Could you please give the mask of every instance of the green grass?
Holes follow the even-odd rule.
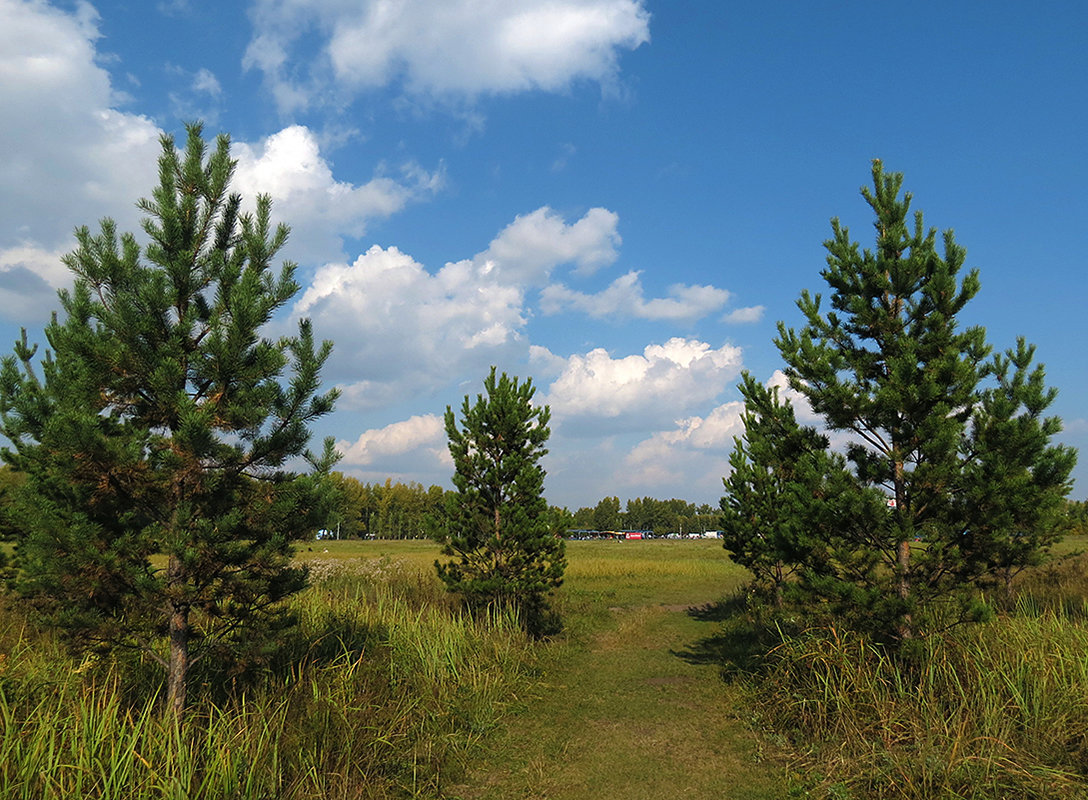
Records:
[[[690,797],[697,798],[775,798],[787,796],[786,767],[791,771],[793,796],[819,798],[1082,798],[1088,789],[1088,540],[1062,542],[1053,561],[1020,577],[1018,608],[989,624],[958,629],[926,641],[921,659],[903,663],[859,637],[835,630],[810,631],[776,646],[752,627],[743,589],[747,576],[714,541],[570,542],[567,577],[554,600],[567,627],[555,640],[530,644],[506,615],[477,621],[460,614],[433,574],[439,548],[429,541],[308,542],[299,554],[312,568],[314,585],[294,600],[301,626],[257,677],[233,687],[195,685],[192,723],[181,732],[161,716],[158,673],[146,666],[72,658],[10,605],[0,605],[0,798],[32,798],[437,798],[472,800]]]
[[[912,657],[905,660],[845,629],[814,629],[780,643],[767,659],[754,658],[749,662],[764,724],[789,751],[797,795],[817,798],[894,798],[925,800],[932,798],[1088,798],[1088,556],[1083,554],[1083,542],[1066,541],[1052,560],[1023,574],[1016,582],[1016,606],[990,623],[963,627],[929,637]],[[736,616],[730,621],[735,630],[744,630],[744,620]]]
[[[133,702],[133,676],[107,664],[69,659],[47,634],[35,630],[11,607],[0,612],[0,798],[371,798],[440,796],[443,785],[491,733],[513,697],[534,680],[536,655],[513,619],[500,615],[484,621],[471,620],[453,610],[431,569],[420,568],[425,554],[432,562],[437,548],[410,545],[402,558],[376,550],[334,546],[306,556],[315,559],[316,584],[295,600],[301,621],[297,636],[284,642],[261,679],[213,704],[214,687],[193,686],[194,706],[188,724],[180,731],[162,713],[154,691]]]
[[[750,724],[752,696],[748,685],[721,683],[716,657],[706,657],[697,643],[713,635],[718,622],[700,610],[748,578],[746,573],[728,561],[718,541],[575,541],[568,544],[569,569],[555,602],[567,625],[565,638],[549,650],[541,684],[454,793],[465,800],[502,800],[520,798],[627,800],[673,797],[758,800],[783,796],[782,768],[762,758],[761,745]]]
[[[794,748],[793,768],[814,797],[901,798],[1080,798],[1088,796],[1088,702],[1088,626],[1047,613],[1038,617],[1011,617],[928,641],[922,659],[906,665],[852,634],[823,631],[785,643],[779,649],[760,687],[766,717]]]
[[[778,797],[777,768],[758,761],[759,745],[744,716],[750,697],[745,686],[721,687],[715,663],[692,655],[691,643],[712,632],[715,623],[687,609],[709,602],[745,578],[715,542],[574,542],[569,549],[570,569],[555,601],[568,626],[554,641],[530,644],[508,616],[475,621],[460,614],[433,575],[437,546],[429,542],[308,542],[299,556],[310,564],[316,582],[294,602],[301,621],[298,636],[286,641],[261,679],[213,704],[214,687],[194,687],[194,717],[183,732],[164,721],[146,669],[137,680],[103,662],[70,660],[48,634],[35,630],[13,608],[0,611],[0,798],[354,798],[445,797],[652,798],[679,792],[692,797]]]
[[[1070,535],[1057,542],[1052,548],[1053,555],[1058,556],[1063,556],[1088,551],[1088,535]]]

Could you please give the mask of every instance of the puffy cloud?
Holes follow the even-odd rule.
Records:
[[[588,294],[572,290],[561,284],[552,284],[541,292],[541,310],[547,314],[556,314],[569,309],[581,311],[595,317],[619,316],[655,320],[694,320],[719,309],[729,301],[729,291],[710,286],[694,286],[676,284],[668,288],[669,297],[646,300],[638,271],[631,271],[613,281],[607,288],[596,294]]]
[[[444,421],[434,414],[426,414],[390,424],[382,428],[365,431],[354,442],[340,441],[336,443],[343,456],[343,464],[351,466],[368,466],[392,458],[421,451],[436,462],[450,460],[445,445]]]
[[[520,215],[491,241],[488,248],[465,263],[496,281],[530,286],[541,285],[546,282],[553,269],[564,264],[573,264],[577,273],[588,274],[615,261],[621,238],[617,231],[619,216],[605,208],[591,208],[580,220],[568,225],[562,216],[546,206],[525,215]]]
[[[584,355],[574,355],[569,358],[562,372],[550,386],[545,401],[551,405],[555,418],[565,431],[584,428],[598,434],[604,429],[629,430],[664,425],[680,416],[713,400],[739,374],[741,367],[741,350],[728,344],[714,350],[708,343],[692,339],[672,338],[663,344],[646,346],[642,354],[614,358],[604,349],[595,349]],[[546,358],[546,353],[535,351],[538,359]]]
[[[160,131],[149,119],[114,108],[122,100],[112,87],[108,73],[96,64],[97,14],[83,2],[70,14],[40,2],[0,0],[0,104],[6,111],[0,119],[0,149],[8,155],[0,163],[0,313],[26,322],[47,312],[54,288],[67,282],[67,273],[55,256],[74,245],[70,232],[79,224],[94,227],[101,217],[114,217],[120,230],[138,230],[137,199],[150,193],[156,181]],[[293,125],[255,144],[235,143],[232,151],[239,164],[234,188],[250,199],[260,191],[273,196],[275,218],[290,220],[293,232],[284,256],[307,263],[343,259],[343,236],[363,236],[369,221],[389,215],[442,187],[443,171],[429,172],[409,162],[392,175],[378,174],[362,186],[336,180],[310,129]],[[186,77],[191,95],[217,100],[223,90],[212,72],[200,70]]]
[[[449,263],[434,276],[399,249],[374,246],[350,265],[334,263],[321,268],[295,306],[294,315],[312,317],[318,330],[333,331],[338,345],[330,365],[330,376],[346,382],[342,404],[347,407],[366,408],[380,407],[423,391],[432,391],[467,372],[478,373],[524,348],[520,335],[525,323],[520,289],[495,283],[469,262]],[[365,375],[364,381],[352,380]]]
[[[70,274],[61,261],[63,250],[48,250],[30,245],[24,245],[0,250],[0,315],[15,322],[24,323],[40,322],[45,315],[60,307],[56,291],[69,283]]]
[[[740,401],[732,401],[716,407],[705,417],[693,416],[677,420],[673,430],[656,433],[633,448],[625,459],[627,465],[636,466],[654,462],[676,462],[677,455],[684,456],[677,451],[706,450],[714,449],[728,451],[732,450],[734,437],[741,435],[744,429],[742,418],[744,411],[744,403]]]
[[[682,496],[720,494],[722,478],[729,473],[728,455],[733,448],[733,438],[743,433],[742,419],[744,404],[739,401],[732,401],[716,407],[705,417],[694,416],[677,420],[673,430],[660,432],[641,442],[628,453],[614,477],[618,485],[674,487],[674,492]]]
[[[5,110],[0,121],[0,203],[0,272],[4,273],[0,314],[20,306],[22,320],[37,311],[44,317],[42,285],[55,287],[67,278],[55,256],[72,246],[71,231],[80,224],[94,226],[101,217],[112,216],[124,230],[135,228],[138,218],[135,202],[155,180],[159,130],[148,118],[115,110],[120,98],[112,89],[108,73],[96,64],[97,14],[90,5],[80,2],[70,14],[38,1],[0,0],[0,106]]]
[[[813,411],[807,399],[802,393],[791,388],[787,377],[782,370],[775,370],[765,384],[768,388],[777,389],[779,398],[788,402],[793,407],[795,415],[798,421],[805,425],[815,425],[822,428],[822,418]]]
[[[336,180],[314,134],[306,126],[292,125],[253,145],[242,143],[233,145],[232,153],[238,160],[235,187],[248,198],[264,192],[273,198],[276,218],[290,220],[292,235],[288,253],[294,259],[311,263],[342,258],[342,236],[363,236],[369,220],[387,217],[403,208],[407,203],[437,191],[443,183],[443,171],[430,173],[411,163],[403,166],[398,179],[380,175],[360,186]]]
[[[546,279],[552,269],[567,262],[581,268],[615,257],[617,215],[604,209],[591,209],[579,220],[569,225],[547,207],[517,218],[492,240],[488,248],[469,259],[448,263],[435,274],[395,247],[384,249],[375,245],[351,264],[329,263],[317,270],[312,281],[294,307],[293,315],[313,317],[318,330],[334,331],[337,344],[330,366],[330,375],[343,383],[343,407],[377,409],[418,393],[433,391],[467,374],[483,374],[491,364],[507,362],[526,355],[524,287]]]
[[[610,477],[615,486],[645,487],[649,486],[668,487],[679,496],[690,497],[695,496],[712,497],[721,493],[723,477],[728,476],[730,469],[728,458],[734,446],[734,439],[744,434],[743,416],[745,408],[743,401],[731,401],[714,407],[706,416],[693,416],[677,419],[670,429],[657,432],[637,444],[622,458],[620,467]],[[819,423],[802,394],[789,388],[786,376],[777,369],[766,383],[767,387],[778,388],[780,397],[793,405],[798,418],[804,424]],[[833,446],[844,447],[848,437],[832,436]],[[654,496],[666,496],[666,490]]]
[[[31,245],[23,245],[0,250],[0,272],[9,273],[23,272],[27,275],[33,275],[36,280],[49,287],[51,293],[55,295],[55,290],[64,286],[69,282],[70,270],[61,262],[66,250],[47,250]]]
[[[552,353],[547,347],[536,345],[529,345],[529,359],[535,375],[539,375],[555,377],[563,373],[568,363],[567,359]]]
[[[779,398],[789,403],[793,408],[796,418],[800,424],[813,427],[826,436],[832,449],[845,454],[852,443],[867,446],[860,436],[849,430],[831,430],[826,428],[824,418],[814,412],[806,396],[802,393],[791,388],[787,377],[783,371],[775,370],[765,385],[769,388],[777,389]]]
[[[334,0],[259,0],[251,12],[256,32],[247,49],[244,64],[263,71],[282,110],[304,107],[333,87],[334,93],[350,93],[400,81],[411,94],[471,98],[477,95],[535,90],[562,91],[579,79],[607,84],[616,79],[619,52],[634,49],[649,41],[649,15],[640,0],[402,0],[396,3],[372,0],[360,3],[345,3]],[[316,33],[321,43],[321,53],[298,55],[299,42]],[[295,59],[313,59],[300,68]]]
[[[763,305],[735,309],[724,316],[722,321],[731,324],[746,324],[758,322],[762,319],[765,309]]]
[[[663,344],[647,346],[642,354],[613,359],[601,349],[567,359],[562,374],[552,383],[543,401],[551,405],[556,434],[549,481],[563,492],[589,496],[629,492],[631,496],[682,497],[706,503],[721,495],[723,476],[727,475],[734,437],[742,433],[743,402],[721,402],[717,397],[734,382],[742,366],[740,349],[727,345],[715,350],[699,340],[675,338]],[[558,359],[544,348],[533,348],[533,365],[555,369]],[[709,407],[709,413],[692,413]]]

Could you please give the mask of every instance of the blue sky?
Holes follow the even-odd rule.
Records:
[[[875,157],[900,172],[930,226],[954,229],[983,283],[963,322],[984,325],[995,348],[1028,338],[1060,394],[1054,409],[1067,425],[1060,441],[1088,446],[1088,323],[1085,273],[1088,97],[1087,12],[1082,3],[749,3],[714,0],[318,0],[43,2],[0,0],[0,335],[14,340],[21,324],[38,336],[67,277],[58,257],[72,247],[72,228],[111,215],[126,230],[137,230],[135,202],[153,187],[159,135],[195,118],[233,137],[239,191],[272,194],[275,215],[293,227],[287,256],[299,263],[303,289],[278,325],[304,314],[337,348],[325,374],[345,391],[340,406],[316,431],[340,441],[343,471],[363,479],[447,484],[451,469],[440,420],[443,410],[479,390],[490,365],[532,380],[554,413],[547,491],[550,502],[576,508],[607,495],[673,497],[717,504],[733,436],[740,433],[737,379],[742,368],[769,382],[781,366],[773,341],[777,320],[800,327],[795,301],[803,288],[819,291],[830,217],[839,216],[864,246],[871,243],[871,218],[859,193]],[[1088,494],[1087,462],[1077,469],[1076,499]]]

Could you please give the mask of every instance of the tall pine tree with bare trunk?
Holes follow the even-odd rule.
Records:
[[[146,246],[105,219],[97,236],[84,227],[76,232],[78,248],[63,259],[75,277],[72,289],[59,292],[62,311],[44,331],[49,347],[41,358],[24,334],[0,370],[1,429],[11,444],[3,458],[28,478],[21,492],[16,557],[18,589],[81,648],[136,648],[166,670],[168,708],[179,715],[186,708],[189,670],[202,658],[239,656],[287,621],[282,601],[305,585],[305,572],[291,564],[292,543],[321,526],[323,473],[336,458],[329,439],[319,457],[306,451],[310,423],[332,409],[336,392],[320,393],[319,372],[332,347],[315,343],[309,321],[301,322],[296,336],[270,340],[260,331],[298,290],[291,263],[274,272],[271,263],[287,239],[287,227],[271,225],[269,198],[258,197],[254,213],[243,213],[241,197],[228,191],[234,167],[225,135],[209,150],[199,125],[190,125],[184,152],[164,136],[157,189],[141,203]],[[315,469],[307,474],[292,473],[288,460],[305,454]]]

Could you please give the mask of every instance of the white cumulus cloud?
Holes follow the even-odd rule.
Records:
[[[641,0],[401,0],[395,3],[382,0],[346,3],[335,0],[258,0],[251,12],[255,30],[243,63],[263,72],[282,111],[300,108],[329,93],[340,96],[397,82],[416,95],[470,98],[483,94],[510,93],[529,90],[562,91],[579,79],[608,85],[616,80],[619,54],[649,42],[649,15]],[[313,37],[319,42],[319,52],[304,52],[303,41]]]
[[[561,374],[551,383],[544,401],[551,405],[555,418],[565,429],[584,427],[597,433],[606,428],[635,429],[656,425],[659,429],[670,422],[711,401],[738,376],[742,362],[740,349],[727,344],[716,349],[701,341],[676,337],[666,342],[645,347],[642,353],[615,358],[603,349],[595,349],[583,355],[570,355]],[[536,351],[537,359],[547,358],[543,352]]]
[[[723,479],[728,473],[728,455],[732,451],[735,437],[743,433],[744,404],[739,401],[732,401],[715,407],[706,417],[694,416],[677,420],[673,429],[659,432],[635,446],[623,459],[622,468],[614,473],[617,485],[674,487],[674,493],[689,497],[693,492],[704,496],[721,489]]]
[[[80,2],[70,14],[39,1],[0,0],[0,131],[0,249],[0,315],[21,321],[44,320],[55,304],[54,290],[68,281],[58,255],[73,248],[72,229],[83,224],[95,230],[101,217],[112,217],[121,231],[139,231],[138,199],[149,195],[156,182],[161,131],[149,118],[118,110],[123,99],[112,87],[109,74],[97,64],[98,16],[90,5]],[[284,256],[304,263],[343,260],[343,237],[364,235],[370,222],[394,214],[409,203],[429,196],[442,187],[443,170],[428,171],[411,162],[389,171],[382,168],[368,181],[359,185],[336,179],[314,133],[296,124],[255,143],[235,142],[231,151],[239,163],[233,187],[251,202],[259,191],[273,196],[275,218],[289,221],[293,230]],[[217,77],[205,68],[191,75],[191,92],[215,99],[223,93]]]
[[[70,273],[61,261],[64,250],[50,250],[30,244],[0,250],[0,315],[12,321],[31,324],[40,322],[52,310],[60,308],[56,291],[70,282]]]
[[[329,376],[342,383],[342,406],[349,408],[380,408],[420,393],[434,391],[463,376],[485,374],[491,364],[506,363],[526,355],[528,344],[523,333],[528,320],[524,288],[543,281],[560,264],[572,264],[577,268],[615,258],[617,215],[604,209],[592,209],[570,225],[547,207],[517,218],[493,239],[487,249],[468,259],[447,263],[434,274],[397,248],[374,246],[350,264],[335,262],[322,266],[293,308],[293,315],[312,317],[318,330],[330,331],[337,343],[329,368]]]
[[[350,466],[368,466],[390,458],[423,451],[437,461],[443,460],[443,453],[448,458],[445,442],[444,421],[436,415],[427,414],[392,423],[382,428],[369,430],[361,434],[354,442],[338,441],[337,446],[343,456],[343,464]]]
[[[255,144],[237,143],[231,152],[238,161],[235,184],[238,191],[250,198],[261,192],[272,196],[276,218],[290,220],[292,235],[289,256],[310,263],[343,258],[342,241],[344,236],[361,237],[371,220],[390,216],[412,201],[429,195],[441,188],[443,176],[441,171],[427,172],[414,163],[405,164],[397,178],[379,175],[360,186],[335,179],[328,161],[322,156],[316,136],[306,126],[292,125]]]
[[[722,456],[732,451],[735,438],[744,434],[743,416],[746,404],[738,400],[715,406],[706,416],[693,416],[677,419],[671,429],[657,432],[634,447],[624,459],[625,473],[631,475],[643,475],[655,470],[665,470],[678,474],[685,471],[685,466],[700,453]],[[780,398],[793,405],[798,418],[805,425],[817,420],[803,395],[789,388],[787,378],[781,370],[775,370],[765,384],[769,388],[777,388]]]
[[[719,450],[727,452],[732,450],[734,437],[741,435],[744,429],[742,418],[744,411],[744,403],[740,401],[731,401],[716,407],[704,417],[694,416],[676,420],[674,429],[656,433],[633,448],[625,459],[629,466],[637,466],[657,462],[673,462],[694,450]]]
[[[622,240],[617,230],[619,218],[617,214],[604,208],[591,208],[581,219],[570,225],[557,213],[545,206],[527,215],[520,215],[491,242],[488,250],[476,257],[476,261],[491,262],[506,280],[536,285],[546,280],[552,269],[561,264],[572,263],[579,274],[589,274],[604,266],[612,264],[618,257],[617,249]]]
[[[44,318],[55,303],[42,307],[52,293],[42,289],[66,282],[66,274],[55,258],[73,247],[72,230],[81,224],[96,228],[101,217],[114,217],[123,230],[134,229],[139,218],[134,202],[147,192],[155,177],[160,131],[148,118],[117,110],[121,98],[113,90],[108,73],[96,63],[97,14],[89,4],[80,3],[69,13],[39,1],[0,0],[0,153],[0,269],[0,313],[16,312],[21,322],[37,315]]]
[[[359,408],[382,407],[420,392],[434,390],[465,373],[482,373],[489,364],[504,361],[512,352],[524,349],[520,334],[526,322],[521,289],[492,282],[469,262],[449,263],[434,276],[412,258],[397,249],[374,246],[350,264],[330,264],[322,267],[294,307],[294,315],[313,317],[317,330],[330,331],[337,342],[328,375],[344,384],[343,406]]]
[[[707,285],[699,286],[676,284],[668,288],[669,297],[646,299],[638,271],[631,271],[616,279],[605,289],[598,293],[590,294],[573,290],[561,284],[548,285],[541,293],[541,310],[547,314],[556,314],[568,310],[576,310],[598,318],[619,316],[653,320],[667,320],[672,321],[695,320],[721,308],[729,301],[730,293],[726,290]]]
[[[793,407],[796,418],[804,425],[815,425],[822,428],[822,418],[813,411],[805,395],[791,388],[786,374],[781,370],[775,370],[764,385],[768,388],[777,390],[779,399],[787,402]]]

